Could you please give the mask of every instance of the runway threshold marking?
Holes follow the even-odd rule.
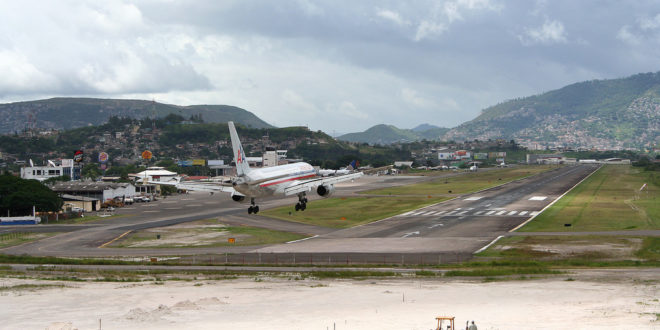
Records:
[[[474,201],[479,200],[483,198],[482,196],[472,196],[474,197],[469,197],[463,200],[470,201]]]
[[[507,212],[505,211],[507,210],[503,210],[498,212],[497,211],[496,215],[501,215]]]
[[[509,216],[513,215],[517,213],[517,211],[512,211],[507,214]]]
[[[548,198],[546,197],[548,196],[534,196],[530,198],[529,199],[529,200],[534,201],[542,201]]]
[[[131,230],[129,230],[127,231],[115,238],[110,241],[105,243],[100,246],[99,247],[99,248],[103,248],[112,243],[123,237],[133,231]]]
[[[486,215],[490,215],[496,212],[496,211],[493,210],[488,212],[487,211]]]
[[[522,216],[523,216],[529,212],[527,211],[522,211],[518,214]]]
[[[475,215],[479,215],[485,212],[486,211],[481,210],[483,211],[479,211],[475,212]]]

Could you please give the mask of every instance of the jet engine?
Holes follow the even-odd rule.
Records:
[[[329,197],[333,194],[335,190],[334,185],[321,185],[317,187],[317,194],[323,197]]]
[[[240,194],[238,194],[234,192],[231,196],[232,200],[236,201],[237,202],[241,202],[245,200],[245,196]]]

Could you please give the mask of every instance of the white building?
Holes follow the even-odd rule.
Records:
[[[30,160],[30,166],[21,168],[20,170],[21,178],[26,179],[34,179],[40,181],[48,180],[47,179],[64,175],[68,175],[73,180],[80,180],[80,168],[75,166],[73,159],[63,159],[57,162],[49,160],[45,166],[35,166]]]
[[[166,182],[176,180],[178,175],[177,173],[166,170],[162,167],[148,167],[146,170],[138,173],[129,175],[129,177],[133,177],[138,182],[146,183],[150,181],[162,182]]]

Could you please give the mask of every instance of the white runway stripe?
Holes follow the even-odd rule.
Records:
[[[490,211],[486,213],[486,215],[490,215],[496,212],[497,211]]]
[[[456,214],[458,215],[463,215],[468,212],[470,211],[467,210],[465,211],[463,211]]]
[[[523,216],[529,212],[527,211],[522,211],[518,214],[522,216]]]
[[[444,210],[441,210],[443,211],[438,211],[436,215],[440,215],[448,211]]]
[[[483,213],[484,212],[486,211],[481,210],[483,211],[479,211],[475,212],[475,215],[479,215]]]
[[[508,215],[510,216],[515,214],[518,212],[516,211],[512,211],[507,214]]]
[[[411,211],[401,214],[401,216],[407,216],[412,214],[413,212],[414,214],[414,211]]]
[[[454,211],[451,211],[445,214],[446,215],[451,215],[455,213],[456,213],[455,209]]]
[[[497,211],[496,215],[501,215],[507,212],[505,211],[507,210],[503,210],[498,212]]]
[[[537,215],[541,212],[537,211],[533,211],[535,212],[531,212],[530,215],[533,216]]]

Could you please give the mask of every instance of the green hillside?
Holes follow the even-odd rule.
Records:
[[[350,133],[337,137],[338,140],[363,143],[376,144],[389,144],[399,142],[410,142],[424,139],[431,140],[439,140],[449,129],[428,125],[421,125],[414,129],[400,129],[392,125],[386,125],[382,124],[374,126],[363,132],[357,133]]]
[[[578,83],[539,95],[507,101],[483,110],[480,116],[453,129],[444,137],[448,139],[463,140],[498,138],[533,141],[583,147],[635,148],[651,147],[658,143],[660,132],[660,73],[638,74],[627,78],[608,80],[596,80]]]
[[[21,131],[29,126],[41,129],[68,129],[80,127],[101,125],[113,116],[139,119],[144,118],[161,118],[173,113],[187,118],[201,115],[205,122],[225,122],[232,120],[247,126],[257,128],[273,127],[260,119],[250,112],[233,106],[221,105],[204,105],[180,106],[142,100],[99,99],[90,98],[51,98],[53,99],[4,104],[0,104],[0,134]]]

